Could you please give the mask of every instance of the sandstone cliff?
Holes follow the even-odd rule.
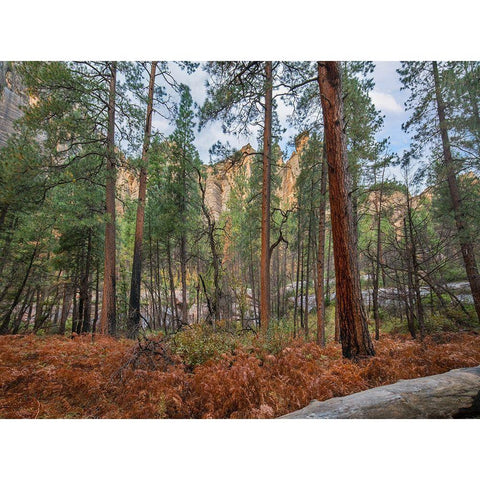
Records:
[[[217,221],[221,214],[227,210],[231,191],[234,186],[235,178],[240,175],[248,179],[251,175],[253,162],[262,160],[250,144],[247,145],[241,148],[239,154],[226,159],[215,164],[206,166],[207,175],[206,190],[206,201],[214,216]],[[278,170],[280,177],[280,185],[275,194],[280,198],[280,205],[282,209],[293,208],[295,201],[295,183],[300,171],[300,155],[308,140],[308,135],[302,134],[297,137],[295,144],[295,149],[288,160],[285,163],[279,155],[278,164]]]
[[[13,127],[14,121],[18,119],[22,115],[21,106],[25,104],[26,100],[22,94],[18,79],[14,72],[13,68],[9,64],[10,62],[0,61],[0,147],[5,145],[8,137],[13,133]]]

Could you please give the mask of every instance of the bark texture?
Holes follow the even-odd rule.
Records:
[[[325,142],[324,142],[322,159],[321,180],[321,192],[319,212],[319,226],[318,241],[317,264],[317,293],[316,297],[317,301],[317,336],[316,340],[318,345],[325,346],[325,315],[324,284],[325,258],[325,241],[326,219],[326,188],[327,172],[325,154]]]
[[[114,137],[115,125],[115,107],[116,85],[116,62],[111,62],[110,67],[111,74],[110,78],[108,112],[107,153],[106,171],[107,175],[106,182],[106,209],[105,250],[104,283],[103,289],[102,308],[100,323],[100,333],[116,335],[116,259],[115,236],[115,200],[116,170]]]
[[[318,62],[318,79],[323,113],[325,134],[326,155],[328,166],[329,192],[331,215],[331,225],[333,237],[333,247],[336,278],[336,299],[339,316],[340,334],[343,357],[350,358],[374,355],[374,348],[368,331],[366,314],[361,293],[358,263],[358,256],[356,250],[356,238],[351,196],[351,180],[349,174],[344,129],[342,92],[340,67],[338,62]]]
[[[268,328],[270,316],[270,259],[271,255],[270,244],[270,209],[271,187],[271,140],[272,118],[272,62],[268,60],[265,64],[266,85],[265,90],[265,114],[263,144],[263,172],[262,195],[261,248],[260,277],[260,323],[262,331],[266,332]]]
[[[139,178],[139,188],[136,221],[135,237],[130,294],[128,320],[128,334],[132,339],[137,335],[140,323],[141,278],[142,264],[142,251],[144,224],[146,192],[148,160],[148,153],[150,145],[150,141],[153,109],[153,100],[156,70],[158,62],[154,61],[151,64],[148,94],[146,118],[143,143],[140,173]]]

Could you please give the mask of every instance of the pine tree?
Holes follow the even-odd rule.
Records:
[[[458,185],[457,173],[461,166],[462,153],[458,151],[455,160],[449,132],[454,128],[451,119],[447,118],[448,112],[454,110],[454,105],[447,106],[445,102],[445,93],[444,70],[439,69],[438,62],[403,62],[401,67],[398,71],[405,89],[409,89],[411,93],[406,105],[412,112],[410,119],[404,126],[405,130],[415,130],[414,140],[410,151],[406,157],[406,161],[419,156],[426,146],[440,149],[442,153],[443,174],[449,189],[451,205],[454,215],[457,230],[457,234],[464,263],[467,278],[469,282],[478,319],[480,320],[480,276],[477,265],[474,246],[465,218],[466,214]]]
[[[151,139],[151,132],[153,112],[154,90],[157,65],[158,62],[152,61],[149,81],[147,107],[145,125],[143,145],[139,181],[139,189],[136,222],[134,252],[133,257],[128,319],[128,331],[130,336],[134,337],[139,329],[140,322],[141,273],[142,269],[142,252],[144,221],[144,215],[146,195],[148,160],[148,155]]]
[[[115,242],[116,234],[116,213],[115,206],[116,172],[115,135],[115,109],[116,87],[116,76],[117,66],[116,62],[112,62],[108,65],[109,73],[108,122],[107,136],[106,140],[107,144],[106,169],[106,219],[105,242],[104,282],[102,300],[102,307],[99,331],[103,334],[107,334],[115,335],[117,327],[116,308],[116,246]]]
[[[343,103],[340,65],[336,62],[318,62],[318,80],[321,98],[325,129],[325,140],[328,169],[330,203],[336,277],[336,296],[339,313],[340,331],[343,355],[348,358],[371,355],[375,354],[368,330],[365,310],[361,293],[357,254],[356,249],[356,238],[353,213],[350,194],[351,184],[348,173],[347,154],[343,126]]]
[[[252,123],[263,117],[263,150],[262,154],[263,162],[262,189],[262,223],[260,269],[260,323],[263,331],[267,332],[270,319],[270,271],[271,249],[270,241],[271,203],[271,161],[274,73],[275,68],[271,62],[209,62],[206,67],[214,83],[208,85],[207,98],[202,108],[202,124],[213,119],[222,119],[225,129],[229,131],[242,132],[248,132]]]
[[[189,88],[184,85],[180,85],[180,100],[175,119],[176,128],[166,141],[152,147],[150,162],[151,167],[146,216],[150,219],[149,233],[162,246],[167,268],[170,309],[176,329],[188,322],[188,285],[187,280],[188,268],[195,253],[202,228],[201,221],[201,194],[198,181],[198,173],[202,168],[200,160],[194,144],[194,123],[193,102]],[[176,258],[180,267],[180,280],[182,293],[181,310],[179,313],[176,306],[174,264]]]

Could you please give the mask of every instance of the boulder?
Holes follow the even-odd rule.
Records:
[[[375,388],[343,397],[333,398],[322,402],[314,400],[307,407],[281,417],[299,419],[303,418],[318,419],[323,418],[344,419],[408,419],[419,418],[423,419],[432,418],[480,418],[480,366],[476,367],[452,370],[446,373],[409,380],[403,380],[393,384]]]

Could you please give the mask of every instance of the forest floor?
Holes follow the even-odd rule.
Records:
[[[0,418],[273,418],[304,407],[313,399],[324,400],[407,379],[442,373],[455,368],[480,365],[480,335],[475,332],[440,333],[428,336],[422,344],[403,335],[383,335],[375,344],[377,356],[354,362],[342,358],[340,346],[332,341],[323,349],[314,344],[273,335],[268,340],[252,335],[246,341],[238,335],[209,331],[197,326],[169,338],[157,337],[139,342],[103,337],[79,336],[75,337],[20,335],[0,337]]]

